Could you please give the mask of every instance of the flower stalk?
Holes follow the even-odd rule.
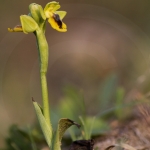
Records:
[[[47,79],[46,77],[48,65],[48,54],[49,50],[47,41],[45,35],[41,29],[40,29],[38,30],[37,30],[35,34],[36,36],[37,45],[39,53],[40,63],[40,71],[41,85],[42,91],[43,107],[43,114],[48,124],[50,125],[50,118],[49,101],[48,96]]]
[[[29,5],[29,9],[30,11],[28,15],[22,15],[20,16],[21,24],[16,26],[12,29],[13,28],[8,28],[8,31],[13,32],[23,32],[26,34],[30,33],[34,33],[36,37],[37,46],[39,54],[40,66],[40,70],[41,88],[42,94],[43,108],[40,107],[37,102],[36,102],[32,99],[33,103],[37,116],[40,125],[47,143],[50,149],[53,150],[61,150],[61,140],[64,133],[70,126],[75,125],[78,127],[81,126],[69,119],[65,118],[60,119],[55,133],[53,130],[51,123],[50,117],[49,102],[48,95],[47,80],[46,75],[47,75],[49,50],[47,41],[45,35],[45,26],[47,19],[51,26],[51,27],[60,32],[66,32],[67,28],[66,24],[61,21],[65,17],[66,13],[65,11],[57,11],[60,7],[59,3],[54,1],[52,1],[47,4],[43,10],[42,6],[37,4],[33,3]]]

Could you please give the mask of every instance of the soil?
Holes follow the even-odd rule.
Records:
[[[150,107],[145,105],[142,105],[135,108],[134,118],[127,122],[121,123],[118,121],[113,121],[111,124],[111,131],[106,135],[95,139],[95,149],[100,150],[112,150],[116,149],[123,150],[150,150]]]

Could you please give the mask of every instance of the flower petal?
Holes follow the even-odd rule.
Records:
[[[53,15],[54,12],[60,8],[59,2],[54,1],[47,3],[47,4],[44,9],[45,15],[48,19],[49,18]]]
[[[61,32],[66,32],[67,31],[67,27],[66,24],[61,21],[62,20],[57,21],[52,17],[51,16],[48,20],[48,21],[52,27],[53,28],[58,31]]]
[[[55,11],[55,14],[58,14],[61,20],[66,16],[67,12],[65,11]]]
[[[19,25],[15,26],[12,30],[12,28],[8,28],[8,31],[11,32],[23,32],[23,30],[21,25]]]

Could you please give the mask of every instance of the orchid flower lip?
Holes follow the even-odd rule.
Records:
[[[54,19],[58,25],[61,30],[62,28],[62,21],[60,19],[59,15],[54,13],[53,16]]]

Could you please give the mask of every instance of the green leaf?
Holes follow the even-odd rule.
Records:
[[[95,117],[86,116],[86,117],[79,116],[79,118],[81,122],[82,126],[81,131],[82,129],[82,138],[87,140],[92,138],[90,137],[93,135],[98,135],[102,133],[107,131],[109,129],[109,125],[108,127],[107,122],[104,121]]]
[[[27,34],[31,32],[33,32],[38,29],[38,25],[34,20],[33,18],[27,15],[21,15],[20,18],[22,26],[23,32]]]
[[[124,88],[120,87],[119,86],[116,92],[116,106],[119,107],[123,104],[124,96],[125,96],[125,92]],[[123,108],[119,108],[121,109],[117,109],[116,108],[115,113],[118,118],[119,119],[124,118],[122,117],[126,115],[122,112],[124,111]]]
[[[66,118],[62,118],[61,120],[60,118],[58,125],[55,137],[54,138],[53,146],[53,150],[60,150],[61,148],[60,149],[61,143],[61,141],[63,136],[65,132],[70,126],[75,125],[79,128],[81,126],[75,122],[71,120]]]
[[[6,144],[5,142],[6,147],[5,150],[32,150],[32,147],[31,142],[29,136],[27,132],[24,132],[24,133],[20,131],[20,128],[16,125],[11,125],[9,129],[9,132],[7,138],[5,140]]]
[[[60,101],[59,108],[58,106],[58,111],[61,117],[68,118],[72,118],[73,120],[77,120],[77,121],[79,120],[78,116],[85,116],[86,113],[84,100],[83,93],[83,92],[70,85],[66,85],[68,86],[65,86],[63,90],[64,90],[64,96]]]
[[[98,98],[99,104],[99,109],[101,112],[107,109],[114,104],[113,100],[112,102],[114,94],[117,86],[118,78],[116,74],[112,74],[110,75],[105,79],[101,85],[101,86]]]
[[[82,124],[83,128],[83,133],[82,131],[83,135],[82,135],[84,139],[89,140],[87,139],[91,139],[92,131],[93,124],[95,120],[95,117],[87,117],[83,118],[82,116],[79,116],[79,118]]]
[[[52,135],[52,126],[49,126],[44,116],[43,115],[41,110],[37,102],[33,101],[34,106],[38,119],[42,130],[45,137],[47,143],[49,147],[51,147]]]

